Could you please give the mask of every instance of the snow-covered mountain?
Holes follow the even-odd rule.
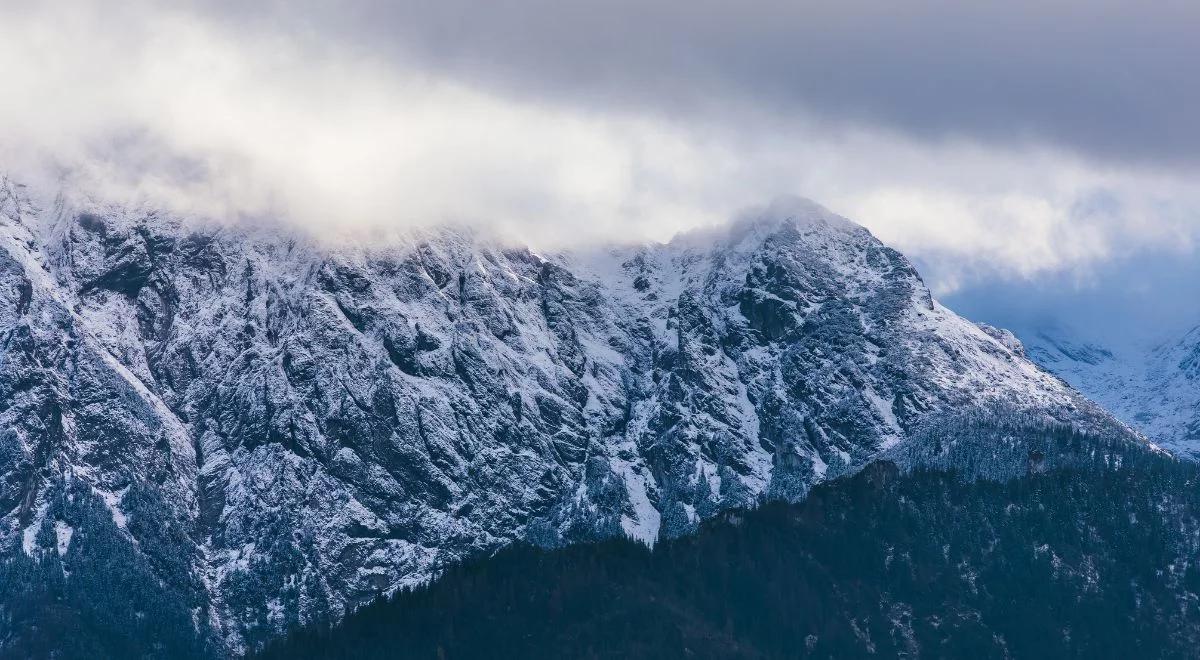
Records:
[[[1080,338],[1079,332],[1060,327],[1029,332],[1024,340],[1031,358],[1069,383],[1156,443],[1178,455],[1195,459],[1200,458],[1200,326],[1194,327],[1177,338],[1145,347],[1136,346],[1109,347]]]
[[[522,539],[549,546],[623,534],[647,540],[690,532],[702,519],[770,497],[800,499],[815,483],[855,470],[880,452],[903,445],[932,417],[999,406],[1105,433],[1128,433],[1122,424],[1027,359],[1011,334],[973,324],[936,303],[910,263],[864,229],[807,201],[783,201],[720,230],[689,234],[661,244],[544,255],[455,229],[421,230],[386,245],[330,247],[291,233],[196,226],[154,211],[71,203],[36,204],[16,184],[4,181],[0,196],[0,546],[13,554],[49,547],[66,562],[100,536],[128,543],[120,556],[144,563],[164,588],[230,649],[244,649],[297,624],[332,616],[389,590],[428,579],[447,563]]]

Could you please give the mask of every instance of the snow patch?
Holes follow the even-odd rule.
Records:
[[[891,405],[886,401],[870,386],[865,386],[862,391],[863,396],[872,406],[879,415],[889,430],[879,448],[886,449],[892,447],[900,441],[904,433],[895,415]]]
[[[27,556],[34,557],[36,549],[36,542],[37,536],[48,508],[48,504],[43,503],[36,511],[29,525],[24,528],[22,534],[22,549]]]
[[[57,545],[57,551],[60,556],[65,556],[68,550],[73,536],[74,530],[71,526],[61,521],[55,521],[55,529]]]
[[[93,488],[94,492],[102,499],[111,513],[113,521],[121,530],[125,530],[127,525],[127,518],[125,514],[121,509],[119,505],[125,494],[129,490],[127,486],[116,493],[103,490],[97,488]]]
[[[627,536],[652,546],[657,539],[661,523],[661,514],[653,505],[649,496],[649,488],[654,485],[653,477],[637,468],[629,461],[614,457],[609,459],[610,466],[614,473],[622,477],[634,515],[630,516],[623,514],[621,518],[621,526]]]

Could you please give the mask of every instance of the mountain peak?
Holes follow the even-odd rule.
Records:
[[[743,210],[729,222],[712,227],[695,229],[678,234],[669,243],[680,248],[711,246],[715,245],[734,246],[746,242],[765,238],[785,228],[794,229],[809,229],[823,227],[844,231],[851,230],[865,231],[858,225],[809,199],[797,196],[780,196],[765,205]]]

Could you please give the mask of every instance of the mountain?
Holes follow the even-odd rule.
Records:
[[[1154,344],[1146,348],[1136,345],[1111,348],[1082,338],[1080,333],[1060,327],[1032,332],[1024,340],[1031,358],[1072,385],[1157,444],[1183,457],[1194,459],[1200,458],[1200,326],[1194,327],[1173,340]]]
[[[1102,443],[1043,428],[1047,453],[1075,455],[1068,466],[1029,471],[1006,481],[961,479],[961,474],[927,470],[901,471],[892,462],[873,463],[857,475],[818,485],[800,505],[773,503],[753,511],[727,513],[703,524],[695,536],[665,541],[651,550],[627,541],[578,545],[565,550],[509,549],[490,559],[452,568],[431,586],[399,594],[350,615],[340,627],[304,630],[271,646],[262,658],[487,658],[498,657],[625,658],[929,658],[1192,658],[1200,638],[1200,569],[1194,559],[1200,549],[1200,466],[1125,445]]]
[[[693,533],[704,520],[769,499],[800,501],[817,483],[854,472],[882,453],[903,454],[932,427],[988,409],[1036,423],[1062,423],[1090,436],[1138,441],[1124,425],[1026,358],[1010,334],[977,326],[936,303],[909,261],[858,226],[807,201],[784,200],[718,230],[683,235],[669,243],[542,254],[462,229],[417,230],[375,245],[336,245],[281,228],[218,227],[147,209],[50,198],[4,179],[0,196],[0,545],[6,558],[0,618],[26,637],[0,636],[0,645],[62,639],[44,620],[91,635],[72,638],[79,654],[198,656],[246,652],[299,625],[334,620],[384,593],[424,583],[449,566],[520,541],[548,548],[627,535],[648,543]],[[1024,465],[1026,453],[1005,435],[997,440]],[[45,574],[62,575],[56,590],[43,590]],[[938,449],[909,454],[934,460],[945,452]]]

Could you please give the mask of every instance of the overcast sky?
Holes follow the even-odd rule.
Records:
[[[814,2],[627,0],[582,3],[547,0],[276,2],[107,2],[0,0],[0,167],[17,177],[64,176],[97,195],[140,199],[213,216],[276,214],[325,232],[377,224],[396,226],[452,220],[483,223],[540,245],[612,238],[665,239],[681,229],[723,221],[740,209],[785,194],[805,195],[857,221],[920,262],[931,284],[946,297],[998,282],[1058,282],[1058,288],[1095,288],[1113,268],[1158,253],[1186,262],[1200,233],[1200,38],[1200,3],[1015,0],[1002,2],[866,1]]]

